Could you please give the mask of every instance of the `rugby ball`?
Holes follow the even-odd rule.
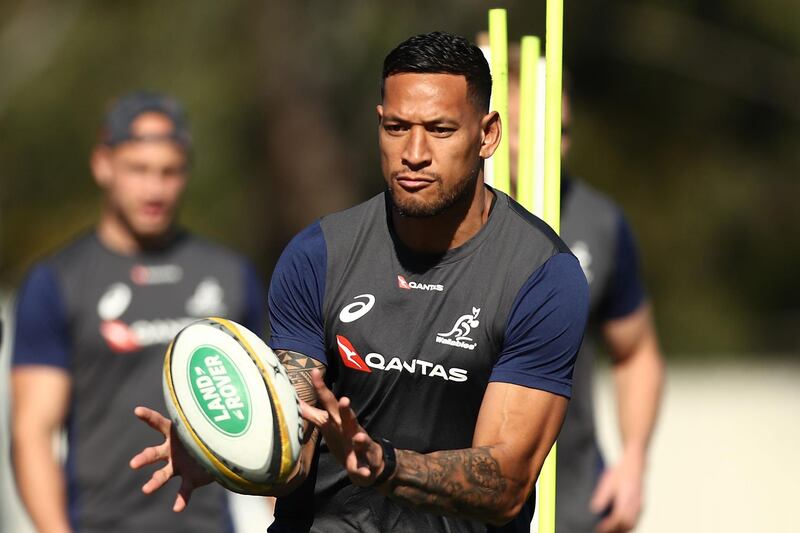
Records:
[[[255,334],[240,324],[220,318],[206,318],[191,323],[176,335],[166,352],[163,370],[163,386],[167,408],[179,438],[189,453],[223,486],[236,492],[251,494],[267,494],[272,487],[285,483],[295,468],[301,449],[302,425],[298,397],[285,369],[271,349]]]

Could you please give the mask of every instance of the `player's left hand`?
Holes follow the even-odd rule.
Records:
[[[160,489],[174,476],[180,476],[182,481],[173,506],[173,511],[182,512],[187,506],[193,490],[201,486],[212,482],[213,478],[196,462],[190,456],[181,443],[176,433],[175,428],[171,421],[156,411],[139,405],[134,411],[135,415],[152,428],[163,435],[164,441],[159,445],[148,447],[141,451],[130,460],[129,466],[134,469],[165,462],[164,466],[154,471],[149,481],[141,489],[146,494],[151,494]]]
[[[643,453],[626,453],[620,462],[604,472],[596,488],[591,501],[591,510],[598,514],[610,508],[609,514],[601,520],[597,527],[597,533],[624,533],[634,528],[638,520],[642,506],[643,480],[645,461]]]
[[[343,397],[337,400],[333,393],[325,384],[321,374],[318,370],[313,370],[312,380],[318,399],[318,408],[301,401],[301,413],[304,419],[318,427],[324,437],[331,452],[344,467],[353,483],[360,486],[370,486],[383,469],[383,447],[371,438],[357,420],[356,415],[351,406],[349,398]]]

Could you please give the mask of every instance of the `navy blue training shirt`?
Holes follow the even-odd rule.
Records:
[[[68,453],[65,469],[71,529],[79,533],[159,531],[217,533],[231,530],[226,505],[226,491],[216,484],[193,493],[191,505],[179,515],[171,510],[179,480],[173,480],[163,489],[147,497],[140,488],[148,480],[154,468],[132,471],[127,464],[134,454],[163,440],[161,436],[133,416],[134,406],[143,405],[165,412],[161,378],[164,354],[168,343],[182,327],[203,316],[226,316],[260,333],[264,322],[263,287],[250,263],[225,248],[185,233],[164,249],[125,257],[104,246],[94,232],[83,235],[33,267],[17,293],[13,358],[15,369],[35,364],[63,369],[69,375],[71,387],[67,421]]]
[[[335,395],[348,395],[361,423],[374,438],[385,437],[399,448],[422,452],[470,447],[485,388],[492,381],[512,383],[570,397],[573,364],[582,339],[588,304],[587,284],[577,260],[549,227],[498,191],[486,225],[463,246],[437,255],[419,255],[405,248],[391,230],[389,199],[383,194],[349,210],[328,216],[303,231],[287,246],[276,267],[269,292],[270,347],[300,352],[324,363]],[[294,531],[348,532],[353,531],[528,531],[531,508],[502,530],[467,520],[436,515],[394,503],[374,489],[354,487],[323,444],[306,485],[279,501],[271,532]]]

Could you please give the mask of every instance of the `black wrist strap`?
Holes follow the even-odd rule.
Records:
[[[381,438],[379,442],[383,450],[383,459],[384,467],[382,472],[377,476],[373,482],[373,486],[379,486],[386,482],[396,471],[397,467],[395,448],[388,440]]]

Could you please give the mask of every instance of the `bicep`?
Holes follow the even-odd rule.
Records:
[[[59,428],[65,419],[67,412],[71,387],[71,378],[66,370],[56,367],[41,365],[25,365],[16,367],[12,374],[13,415],[14,427],[18,430],[24,430],[28,429],[41,432],[50,432]]]
[[[538,475],[545,458],[557,436],[564,418],[568,402],[565,397],[541,390],[503,382],[492,382],[487,387],[482,403],[473,438],[473,447],[491,446],[499,460],[504,475],[518,476],[520,484],[532,485]]]
[[[643,348],[657,343],[650,305],[642,304],[636,310],[624,317],[605,321],[602,326],[602,335],[614,362],[622,362]]]

